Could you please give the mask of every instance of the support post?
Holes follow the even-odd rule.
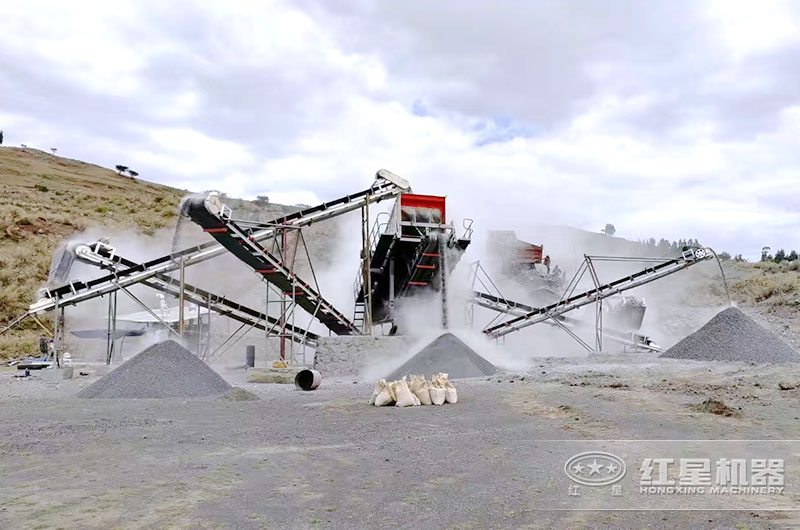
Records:
[[[180,261],[180,281],[179,304],[179,334],[182,339],[184,335],[184,327],[185,323],[184,319],[185,287],[185,261],[183,256],[181,256]]]
[[[286,325],[286,294],[285,292],[281,294],[281,304],[280,327],[280,360],[285,362],[286,356],[286,331],[285,333]],[[285,260],[286,234],[286,229],[281,229],[281,239],[280,246],[282,259]]]
[[[116,314],[117,292],[109,294],[108,316],[107,337],[106,365],[110,365],[112,361],[114,350],[116,334]]]
[[[389,317],[390,321],[394,324],[395,314],[395,259],[396,258],[392,257],[389,262]]]
[[[362,265],[365,307],[364,320],[364,333],[370,337],[372,334],[372,293],[371,270],[371,248],[369,218],[369,195],[367,195],[367,199],[362,208]]]
[[[596,335],[596,350],[601,353],[603,346],[603,303],[602,299],[598,299],[596,306],[596,321],[595,325],[596,329],[595,331]]]
[[[59,309],[60,309],[57,296],[55,300],[54,315],[53,338],[53,353],[57,366],[60,367],[60,363],[59,348],[60,344],[59,319],[60,313]]]
[[[447,285],[446,246],[445,236],[443,233],[439,235],[439,266],[440,286],[442,305],[442,325],[444,330],[447,330],[449,325],[447,295]]]

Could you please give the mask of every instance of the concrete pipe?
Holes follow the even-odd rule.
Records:
[[[298,388],[308,391],[317,389],[322,381],[321,375],[318,371],[311,369],[303,369],[298,372],[295,378],[295,383]]]

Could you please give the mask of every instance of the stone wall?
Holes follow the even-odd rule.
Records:
[[[367,363],[397,356],[406,356],[411,348],[415,345],[418,339],[400,336],[376,336],[372,337],[358,336],[339,336],[335,337],[321,337],[315,354],[314,367],[324,376],[355,376]]]

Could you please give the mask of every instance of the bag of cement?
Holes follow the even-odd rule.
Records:
[[[421,405],[432,405],[429,389],[429,385],[426,381],[423,375],[411,375],[411,380],[409,384],[410,389],[418,399]]]
[[[405,376],[401,380],[391,384],[396,398],[395,407],[402,407],[415,406],[415,396],[410,390],[406,381]]]
[[[452,404],[457,403],[457,392],[455,386],[450,381],[445,378],[445,399],[446,403]]]
[[[376,406],[384,406],[393,404],[395,400],[392,394],[390,386],[385,380],[380,380],[376,385],[375,392],[380,386],[380,391],[375,397],[373,403]]]
[[[440,383],[439,374],[437,374],[432,377],[432,380],[429,389],[430,398],[433,405],[442,405],[445,403],[446,395],[446,390],[444,386]]]
[[[387,386],[385,379],[380,379],[375,385],[373,393],[369,401],[369,405],[375,405],[376,399]]]

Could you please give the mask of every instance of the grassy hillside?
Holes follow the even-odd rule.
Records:
[[[147,233],[176,223],[178,204],[185,191],[119,175],[113,170],[75,160],[58,157],[38,150],[2,147],[0,151],[0,328],[22,313],[33,300],[37,289],[47,278],[52,254],[59,244],[74,234],[92,226],[131,228]],[[18,331],[0,336],[0,352],[33,353],[38,332],[29,321]]]
[[[179,202],[188,192],[142,180],[119,175],[113,170],[75,160],[59,157],[34,149],[0,147],[0,328],[4,327],[16,317],[22,314],[35,299],[37,289],[46,282],[53,253],[61,244],[85,230],[97,227],[101,233],[131,231],[153,237],[154,244],[164,237],[164,228],[172,240],[184,246],[207,240],[208,236],[189,221],[178,224]],[[0,358],[32,354],[38,352],[37,339],[41,331],[33,321],[27,322],[0,337]],[[334,221],[309,227],[304,232],[314,263],[323,266],[331,262],[331,242],[338,232],[339,224]],[[237,218],[267,221],[296,210],[296,207],[228,198],[225,203],[232,207]]]

